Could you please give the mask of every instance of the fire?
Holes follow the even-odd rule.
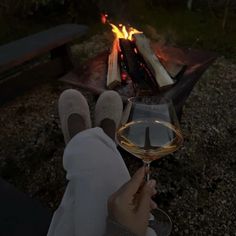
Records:
[[[132,40],[132,36],[135,34],[139,34],[144,33],[132,27],[127,27],[121,24],[119,24],[118,28],[117,26],[109,22],[107,14],[103,14],[102,13],[101,18],[102,23],[109,23],[112,28],[112,32],[115,34],[116,38],[126,39],[128,40]]]
[[[132,40],[133,33],[134,34],[139,34],[144,33],[132,27],[130,27],[127,29],[125,25],[120,24],[118,28],[115,24],[109,23],[110,24],[112,28],[112,32],[116,35],[117,38],[128,39],[128,40]]]

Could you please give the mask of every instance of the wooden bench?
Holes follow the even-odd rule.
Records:
[[[50,78],[58,77],[64,74],[73,68],[69,43],[76,38],[80,37],[82,35],[87,31],[87,27],[83,25],[69,24],[64,24],[38,33],[7,44],[0,47],[0,104],[1,104],[34,85]],[[33,61],[33,59],[37,59],[41,57],[41,61]],[[24,68],[21,66],[28,64]],[[11,74],[12,72],[16,73]],[[43,59],[42,58],[45,55]]]

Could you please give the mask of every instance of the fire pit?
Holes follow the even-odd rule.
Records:
[[[160,45],[158,42],[149,42],[140,31],[134,31],[133,38],[135,43],[121,36],[115,38],[111,51],[105,51],[94,57],[60,79],[62,81],[90,91],[95,94],[99,94],[108,89],[113,89],[117,91],[125,101],[127,98],[138,95],[155,95],[160,94],[168,98],[172,99],[179,117],[181,116],[182,108],[187,98],[191,92],[195,84],[204,72],[218,56],[214,53],[193,49],[186,49]],[[113,31],[117,31],[117,27],[112,25]],[[122,25],[121,32],[123,31]]]

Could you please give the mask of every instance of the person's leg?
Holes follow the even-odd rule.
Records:
[[[63,158],[63,165],[67,173],[68,185],[62,201],[53,218],[48,235],[83,235],[87,236],[94,235],[104,235],[107,213],[107,200],[111,194],[118,190],[118,188],[131,178],[121,156],[118,151],[115,144],[111,138],[114,137],[116,125],[119,120],[122,113],[122,108],[120,101],[116,104],[118,97],[109,93],[109,103],[116,107],[116,112],[121,113],[111,117],[106,115],[110,112],[106,112],[98,105],[101,104],[103,105],[107,103],[99,103],[104,96],[101,96],[98,102],[96,117],[100,119],[97,125],[101,125],[104,129],[98,128],[83,130],[88,127],[82,125],[89,122],[80,122],[82,118],[87,119],[88,115],[80,113],[79,108],[73,108],[79,103],[80,107],[87,109],[87,105],[81,100],[81,94],[79,95],[77,91],[71,90],[63,93],[59,100],[59,109],[61,122],[68,122],[68,124],[62,124],[62,128],[66,143],[69,142],[65,150]],[[70,116],[66,115],[66,109],[69,109]],[[75,130],[82,131],[75,135]],[[65,117],[63,120],[61,117]]]
[[[115,133],[118,126],[122,124],[122,125],[126,123],[129,115],[130,111],[131,108],[129,102],[127,105],[124,112],[122,112],[123,108],[122,100],[121,99],[119,95],[114,91],[107,91],[100,96],[97,102],[95,109],[95,124],[96,126],[100,126],[103,130],[111,139],[115,140]],[[156,234],[152,229],[148,227],[147,231],[146,236],[156,236]],[[153,219],[153,215],[151,213],[150,216],[150,220]],[[129,177],[123,184],[131,178]]]
[[[95,128],[84,131],[76,135],[68,144],[63,157],[63,165],[67,172],[67,178],[74,183],[71,186],[74,193],[75,217],[75,229],[76,235],[84,235],[88,236],[103,235],[105,230],[107,213],[107,199],[122,186],[126,182],[131,178],[122,158],[119,153],[114,142],[105,134],[101,128]]]
[[[74,137],[68,144],[63,157],[63,165],[67,172],[67,177],[71,185],[67,187],[74,194],[73,199],[73,203],[74,207],[68,207],[73,210],[75,229],[75,235],[96,236],[100,236],[104,235],[106,226],[106,219],[108,215],[107,206],[107,202],[108,198],[130,179],[130,175],[126,166],[115,144],[104,132],[101,128],[94,128],[82,132]],[[146,236],[156,236],[155,232],[150,227],[147,230]],[[78,143],[81,148],[78,151]]]

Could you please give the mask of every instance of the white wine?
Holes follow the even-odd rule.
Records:
[[[150,120],[136,120],[128,123],[123,126],[118,130],[117,135],[117,139],[121,147],[144,161],[144,162],[149,163],[175,151],[182,145],[183,139],[180,130],[169,123],[159,120]]]

